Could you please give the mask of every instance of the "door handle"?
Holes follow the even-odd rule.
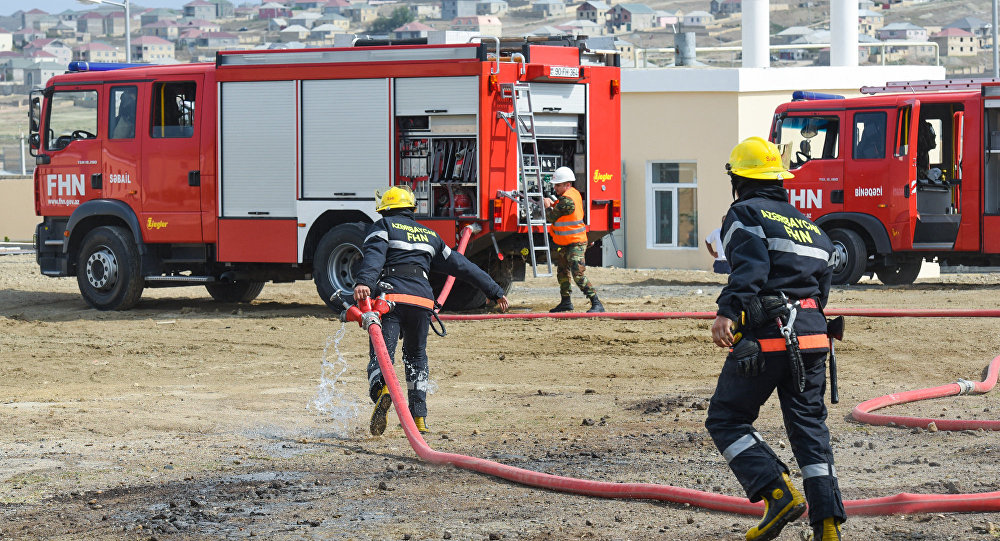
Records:
[[[196,170],[192,171],[189,171],[188,176],[188,182],[189,186],[195,187],[200,186],[200,170]]]
[[[97,190],[102,190],[102,173],[91,174],[91,188]]]

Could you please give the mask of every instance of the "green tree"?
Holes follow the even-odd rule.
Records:
[[[373,34],[386,34],[397,28],[406,24],[414,20],[412,12],[406,7],[398,7],[392,13],[390,17],[379,17],[373,21],[368,31]]]

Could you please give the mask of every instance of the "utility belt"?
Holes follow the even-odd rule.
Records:
[[[428,275],[422,266],[414,264],[400,264],[398,265],[388,266],[383,269],[382,276],[387,277],[414,277],[428,279]]]
[[[735,342],[730,355],[739,365],[745,376],[756,376],[765,368],[760,353],[786,351],[791,365],[792,372],[800,392],[805,390],[805,371],[801,355],[801,349],[819,349],[828,347],[828,338],[826,334],[811,334],[800,336],[795,332],[795,322],[799,310],[819,310],[819,304],[815,298],[792,300],[783,295],[778,296],[772,295],[764,295],[755,297],[745,305],[734,334]],[[749,340],[742,340],[746,331],[763,328],[769,325],[775,325],[782,338],[769,338]]]

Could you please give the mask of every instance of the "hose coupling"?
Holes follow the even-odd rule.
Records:
[[[975,383],[970,381],[965,380],[960,378],[956,383],[960,388],[959,394],[967,394],[973,392],[975,388]]]

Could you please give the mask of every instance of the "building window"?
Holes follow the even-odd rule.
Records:
[[[646,170],[647,202],[647,246],[651,248],[698,248],[697,215],[697,185],[696,174],[697,164],[693,162],[648,162]]]

